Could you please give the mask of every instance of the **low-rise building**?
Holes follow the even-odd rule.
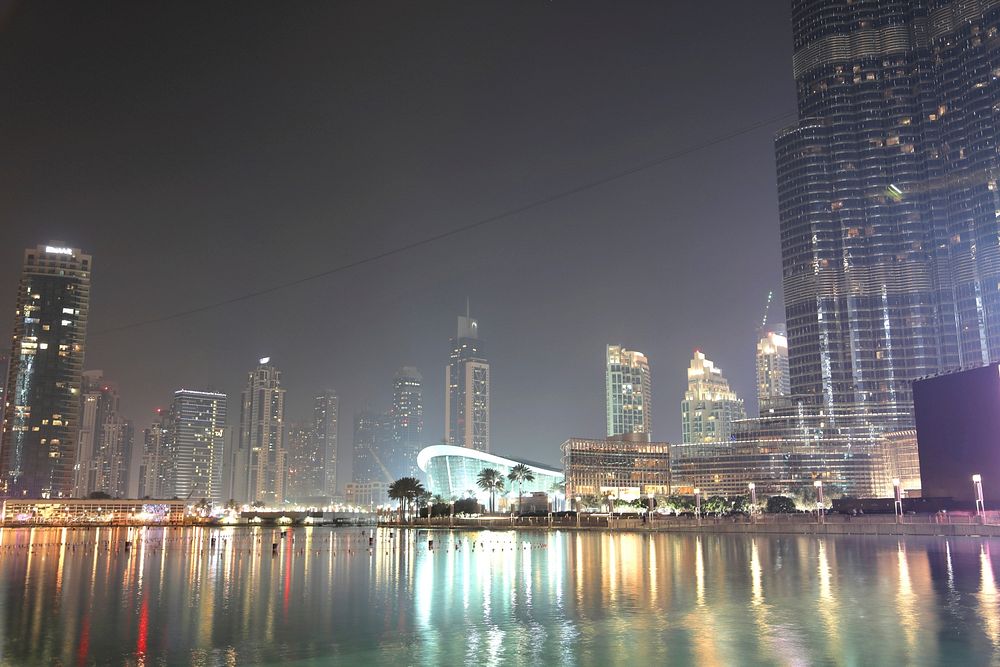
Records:
[[[568,498],[588,496],[605,496],[629,500],[651,495],[669,495],[671,491],[671,445],[666,442],[650,442],[647,434],[636,433],[599,439],[572,438],[562,444],[563,462],[566,479],[566,494]]]
[[[186,511],[186,502],[181,500],[123,500],[101,499],[8,499],[3,502],[0,512],[0,524],[9,526],[30,525],[53,525],[58,526],[81,525],[178,525],[184,522]]]

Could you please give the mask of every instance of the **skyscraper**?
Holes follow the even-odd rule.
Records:
[[[390,414],[392,425],[392,451],[388,458],[387,464],[394,480],[404,477],[420,477],[420,472],[417,466],[417,454],[422,447],[423,413],[422,390],[422,376],[417,369],[411,366],[404,366],[398,370],[393,379],[393,396]]]
[[[828,411],[847,406],[866,411],[912,411],[912,380],[944,370],[1000,360],[1000,190],[996,110],[1000,108],[1000,49],[996,48],[1000,15],[994,2],[935,0],[845,2],[841,0],[793,0],[792,7],[794,34],[793,70],[797,87],[799,122],[778,134],[776,145],[784,293],[788,336],[791,393]]]
[[[142,480],[139,491],[141,497],[148,497],[156,499],[166,499],[174,496],[174,468],[169,431],[169,419],[163,414],[163,410],[158,408],[155,412],[154,420],[150,427],[144,430],[143,437],[143,461],[141,471]]]
[[[385,417],[369,410],[362,410],[355,413],[353,436],[353,460],[352,481],[356,483],[379,482],[393,481],[390,473],[382,461],[378,451],[378,447],[382,440],[381,433],[385,431],[384,425]]]
[[[482,344],[478,337],[478,322],[470,317],[467,309],[467,316],[459,316],[456,336],[451,339],[451,349],[450,362],[446,370],[445,439],[449,444],[471,448],[485,452],[490,451],[490,365],[482,351]]]
[[[608,345],[606,349],[606,404],[608,436],[612,436],[636,433],[651,434],[651,377],[647,358],[643,353],[629,350],[619,345]]]
[[[284,408],[285,390],[281,385],[281,374],[268,356],[260,359],[257,367],[249,373],[247,387],[243,394],[240,427],[240,446],[237,455],[240,461],[236,469],[237,476],[243,470],[245,485],[241,482],[235,492],[241,495],[236,498],[250,502],[279,503],[284,501],[285,456],[284,441]]]
[[[80,424],[74,467],[74,496],[84,498],[94,492],[103,492],[115,497],[128,497],[129,469],[132,463],[133,431],[131,422],[123,417],[119,410],[120,400],[117,385],[105,378],[101,370],[93,370],[82,373]]]
[[[172,461],[173,493],[183,500],[204,499],[217,502],[225,502],[222,485],[223,465],[227,411],[227,395],[217,392],[182,389],[175,392],[169,419]]]
[[[322,456],[322,478],[321,491],[315,495],[337,496],[337,477],[338,431],[339,402],[336,392],[332,390],[325,390],[315,397],[313,415],[313,436],[316,441],[318,449]]]
[[[17,295],[11,357],[5,395],[4,425],[0,448],[0,494],[21,497],[68,497],[73,491],[76,444],[79,433],[80,387],[90,295],[92,258],[77,249],[54,244],[26,250]]]
[[[743,401],[731,388],[719,368],[701,352],[696,350],[687,372],[688,384],[682,403],[682,440],[684,444],[708,442],[723,442],[729,440],[733,432],[733,420],[746,418]]]
[[[787,340],[782,329],[763,333],[758,341],[756,350],[757,392],[759,411],[763,413],[777,405],[790,394],[788,350]]]
[[[311,428],[296,424],[288,426],[285,436],[286,458],[286,479],[285,490],[287,499],[294,502],[301,502],[314,495],[316,475],[314,468],[316,453],[316,441]],[[325,477],[321,466],[319,476],[321,483],[325,483]]]

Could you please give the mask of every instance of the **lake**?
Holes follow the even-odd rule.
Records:
[[[0,663],[7,665],[447,665],[558,664],[755,665],[1000,664],[1000,596],[995,578],[1000,541],[978,538],[920,538],[711,535],[586,532],[458,532],[378,529],[369,548],[369,529],[289,527],[283,539],[278,528],[0,529]]]

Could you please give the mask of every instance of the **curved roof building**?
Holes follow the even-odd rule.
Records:
[[[521,459],[508,458],[468,448],[442,444],[429,446],[420,451],[417,458],[418,467],[427,475],[428,490],[433,494],[449,498],[459,498],[473,495],[482,503],[488,503],[489,495],[477,486],[477,477],[482,470],[490,468],[496,469],[506,477],[515,465],[526,464],[535,476],[533,481],[523,483],[521,491],[525,494],[536,492],[550,493],[554,485],[563,483],[564,477],[562,471],[553,467]],[[507,492],[516,491],[515,487],[508,481]]]

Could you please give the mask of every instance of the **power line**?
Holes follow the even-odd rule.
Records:
[[[725,142],[777,122],[797,116],[795,111],[786,113],[759,121],[693,146],[667,154],[624,170],[533,201],[491,216],[403,245],[316,273],[201,306],[101,330],[90,335],[97,336],[141,327],[190,316],[259,297],[343,272],[384,259],[516,216],[520,214],[610,183]]]

